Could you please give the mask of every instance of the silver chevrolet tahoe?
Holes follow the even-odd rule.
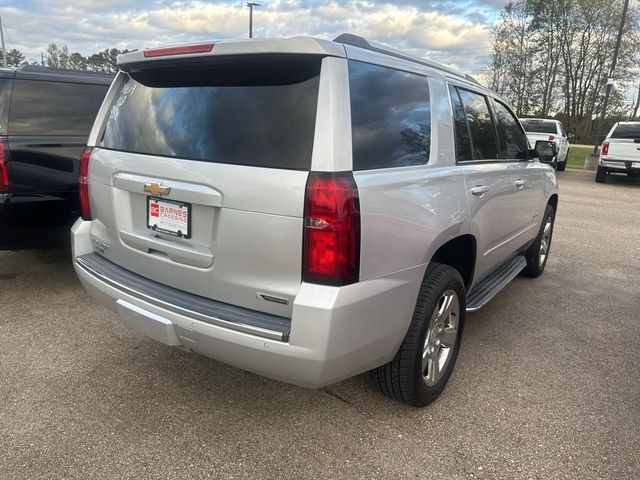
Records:
[[[520,273],[534,278],[542,273],[548,257],[558,196],[554,170],[536,159],[520,124],[505,101],[470,78],[436,63],[411,57],[346,33],[332,41],[304,38],[227,41],[148,49],[119,56],[119,70],[98,115],[79,169],[82,216],[71,229],[75,270],[88,292],[117,313],[124,324],[164,344],[189,350],[278,380],[316,388],[371,370],[384,393],[412,406],[424,406],[439,396],[450,376],[459,350],[466,312],[479,309]]]

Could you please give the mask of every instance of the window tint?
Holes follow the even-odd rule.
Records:
[[[111,108],[105,129],[101,146],[124,151],[219,163],[304,170],[310,169],[315,126],[321,59],[314,57],[301,58],[221,61],[223,63],[176,69],[150,70],[139,72],[125,82]]]
[[[10,133],[16,135],[88,135],[100,106],[108,89],[108,85],[97,85],[25,80],[15,80],[11,104]]]
[[[9,107],[11,94],[11,90],[13,79],[0,79],[0,135],[7,135],[7,128],[9,112]]]
[[[485,96],[460,88],[459,91],[471,135],[474,155],[474,160],[490,160],[498,158],[498,152],[495,131],[487,100]]]
[[[610,138],[631,139],[640,138],[640,122],[637,123],[619,124],[613,132]]]
[[[428,163],[431,140],[431,121],[428,83],[425,77],[401,71],[354,61],[349,61],[353,150],[353,169],[360,170],[396,167],[423,164]]]
[[[501,158],[506,159],[528,159],[528,144],[527,139],[518,122],[514,115],[508,109],[505,105],[498,101],[494,101],[495,109],[494,108],[498,129],[501,154]]]
[[[556,123],[554,122],[530,120],[522,120],[522,124],[526,132],[533,133],[540,133],[557,134],[557,130]]]
[[[470,134],[465,115],[463,106],[460,99],[457,88],[450,86],[450,92],[453,110],[454,127],[456,144],[456,158],[458,162],[472,160],[473,156]]]

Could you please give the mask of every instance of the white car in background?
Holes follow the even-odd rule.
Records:
[[[595,181],[599,183],[604,183],[606,179],[607,174],[616,173],[625,173],[630,176],[640,176],[640,122],[619,122],[614,125],[602,144]]]
[[[530,145],[535,145],[536,141],[542,140],[547,141],[553,141],[556,145],[557,156],[550,163],[559,171],[565,171],[568,156],[569,144],[567,135],[561,122],[557,120],[549,119],[528,118],[520,120],[525,130]]]

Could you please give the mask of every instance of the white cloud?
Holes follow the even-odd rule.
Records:
[[[239,1],[210,2],[191,0],[140,1],[135,3],[123,0],[10,0],[16,4],[0,8],[8,36],[8,47],[21,49],[29,59],[37,59],[49,43],[67,44],[70,50],[86,54],[112,47],[133,49],[164,44],[212,39],[246,37],[248,28],[248,9]],[[415,54],[430,56],[436,60],[475,73],[484,67],[489,46],[489,26],[484,19],[494,0],[466,1],[463,15],[461,3],[433,1],[376,2],[371,0],[265,0],[262,6],[254,9],[254,35],[271,37],[305,35],[333,38],[343,32],[350,32]],[[474,5],[479,9],[478,20],[469,18]]]

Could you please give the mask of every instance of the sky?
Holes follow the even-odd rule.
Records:
[[[484,77],[490,46],[490,30],[506,0],[414,0],[394,1],[372,0],[254,0],[262,5],[254,9],[254,37],[285,37],[304,35],[332,39],[344,32],[353,33],[384,44],[455,67],[480,79]],[[134,49],[184,42],[248,37],[248,8],[240,1],[154,0],[0,0],[0,8],[7,49],[16,48],[22,51],[29,60],[38,60],[49,43],[66,44],[70,51],[87,55],[107,48]]]

